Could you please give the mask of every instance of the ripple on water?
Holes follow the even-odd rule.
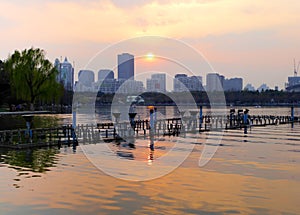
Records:
[[[7,153],[0,158],[1,175],[0,180],[0,208],[13,214],[20,212],[27,214],[128,214],[261,214],[287,213],[296,214],[300,211],[298,201],[300,182],[299,165],[300,161],[298,143],[300,127],[295,126],[293,132],[287,127],[253,128],[245,138],[242,130],[229,131],[225,132],[219,148],[212,160],[203,169],[196,166],[206,140],[207,136],[202,134],[179,139],[180,143],[198,145],[190,156],[188,161],[171,173],[159,179],[138,183],[119,180],[106,175],[91,164],[79,148],[75,155],[70,149],[61,149],[52,154],[42,150],[38,152],[23,152],[23,154]],[[155,153],[165,154],[176,141],[175,137],[165,137],[156,146]],[[141,145],[130,151],[134,154],[134,159],[144,159],[144,151],[148,150],[147,145]],[[210,138],[218,140],[218,134],[212,134]],[[178,151],[186,149],[178,147]],[[121,152],[128,152],[122,148]],[[6,206],[2,206],[5,201]]]

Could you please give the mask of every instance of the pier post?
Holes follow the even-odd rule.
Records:
[[[232,120],[233,122],[233,114],[235,113],[235,109],[230,109],[230,127],[231,129],[233,125]]]
[[[72,115],[72,126],[74,130],[76,127],[76,110],[73,110]]]
[[[72,142],[72,147],[74,154],[76,151],[76,150],[78,142],[76,136],[75,130],[72,126],[71,128]]]
[[[291,127],[294,128],[294,106],[292,106],[291,109]]]
[[[134,129],[135,129],[135,121],[134,120],[137,113],[132,112],[130,113],[129,114],[129,118],[131,127]]]
[[[247,108],[244,112],[244,120],[243,118],[244,124],[244,134],[247,134],[247,130],[248,118],[248,114],[249,110]]]
[[[191,116],[191,124],[192,130],[195,130],[197,126],[197,115],[198,111],[189,111]]]
[[[201,131],[203,120],[203,108],[204,107],[200,106],[199,119],[199,131]]]
[[[114,127],[113,133],[113,137],[116,138],[116,128]],[[108,137],[108,134],[107,135]]]

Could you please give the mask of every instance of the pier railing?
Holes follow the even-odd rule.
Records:
[[[6,130],[0,131],[0,147],[13,148],[20,148],[37,147],[57,145],[59,146],[64,145],[77,144],[77,140],[76,137],[75,132],[71,125],[60,126],[62,127],[49,128],[27,129],[10,130]]]
[[[260,115],[249,115],[246,122],[242,114],[238,115],[205,115],[201,117],[191,116],[184,116],[180,118],[158,119],[151,123],[149,120],[137,120],[114,123],[99,123],[95,125],[77,125],[75,129],[70,125],[52,128],[27,129],[9,130],[0,131],[0,147],[15,148],[37,147],[46,146],[59,146],[63,145],[76,146],[79,140],[80,144],[88,144],[103,141],[120,140],[126,137],[134,137],[143,136],[145,137],[150,134],[159,135],[177,136],[181,134],[214,131],[226,129],[240,129],[249,127],[275,125],[300,122],[300,118],[296,117],[286,116]]]

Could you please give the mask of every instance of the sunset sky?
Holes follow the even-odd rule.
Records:
[[[5,60],[9,54],[15,50],[33,47],[39,47],[45,50],[48,58],[52,61],[56,58],[67,56],[70,61],[75,63],[76,72],[84,67],[91,58],[102,49],[119,41],[140,36],[150,35],[167,37],[181,40],[193,47],[203,54],[215,69],[215,71],[228,77],[244,77],[244,85],[251,82],[256,88],[265,82],[272,88],[276,85],[282,88],[288,77],[293,75],[293,59],[300,60],[300,0],[275,0],[271,1],[251,0],[132,0],[92,0],[88,1],[80,0],[25,0],[0,0],[1,12],[0,16],[1,38],[0,59]]]

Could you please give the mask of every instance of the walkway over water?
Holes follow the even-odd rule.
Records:
[[[78,144],[74,130],[71,125],[66,125],[66,126],[51,128],[28,129],[8,130],[0,131],[0,147],[5,148],[17,149],[28,148],[38,147],[55,146],[59,146],[66,145],[76,147]]]
[[[149,120],[133,120],[121,122],[99,123],[96,125],[77,125],[75,129],[70,125],[60,126],[62,127],[49,128],[8,130],[0,131],[0,147],[18,149],[25,148],[49,146],[57,146],[66,145],[76,147],[79,141],[82,144],[96,143],[98,142],[105,141],[122,140],[127,137],[131,137],[136,138],[140,136],[145,137],[149,135],[162,136],[174,136],[185,135],[185,133],[191,133],[215,131],[220,131],[230,129],[244,129],[245,134],[249,128],[257,126],[268,126],[272,125],[300,123],[300,117],[287,116],[257,115],[248,116],[246,120],[245,119],[244,114],[233,114],[222,116],[205,115],[199,118],[196,113],[190,116],[185,116],[178,118],[160,119],[156,120],[153,118]]]

